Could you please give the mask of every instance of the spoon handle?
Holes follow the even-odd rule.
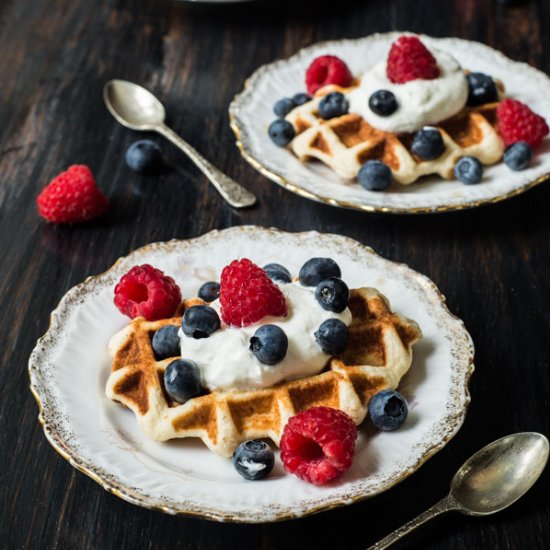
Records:
[[[165,125],[155,127],[156,131],[165,137],[186,154],[204,174],[228,203],[235,208],[243,208],[253,205],[256,201],[256,197],[242,186],[219,170],[209,162],[198,152],[171,129]]]
[[[382,550],[387,548],[407,535],[416,528],[437,516],[441,514],[452,510],[456,508],[456,504],[450,495],[448,495],[430,508],[396,530],[367,549],[368,550]]]

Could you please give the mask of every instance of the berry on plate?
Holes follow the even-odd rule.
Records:
[[[48,222],[69,224],[89,221],[103,214],[109,208],[109,201],[101,192],[97,186],[92,173],[86,165],[72,165],[65,171],[56,176],[41,192],[37,198],[38,213]]]
[[[295,131],[293,125],[288,121],[284,119],[277,119],[271,123],[268,129],[268,134],[272,141],[278,146],[283,147],[289,144],[295,136]]]
[[[250,339],[249,348],[257,359],[262,363],[268,365],[275,365],[285,358],[288,348],[288,338],[283,329],[276,325],[270,324],[266,324],[258,328],[255,333]]]
[[[152,346],[156,359],[160,360],[171,357],[176,357],[180,355],[180,338],[178,332],[180,327],[173,325],[166,325],[155,332],[152,339]]]
[[[336,478],[350,467],[353,459],[357,429],[352,419],[345,413],[337,409],[322,406],[309,408],[290,418],[284,429],[280,444],[282,461],[286,470],[303,480],[318,485],[322,485]]]
[[[300,283],[305,286],[317,286],[321,281],[330,277],[341,277],[341,272],[340,268],[336,262],[330,258],[318,257],[314,257],[306,261],[301,268],[299,274]]]
[[[382,191],[388,188],[392,182],[392,175],[391,170],[387,164],[382,161],[376,160],[369,160],[362,165],[357,174],[358,182],[364,189],[372,191]]]
[[[297,106],[292,98],[284,97],[276,102],[273,107],[273,111],[277,117],[283,118],[293,109]]]
[[[263,267],[263,268],[267,275],[272,281],[284,283],[291,283],[291,277],[290,273],[287,268],[277,263],[269,263]]]
[[[149,321],[165,318],[172,316],[181,302],[181,292],[174,279],[148,264],[132,267],[121,279],[114,289],[114,303],[121,313],[133,319],[140,316]]]
[[[441,133],[437,128],[431,127],[424,127],[415,133],[411,145],[411,151],[422,160],[434,160],[442,154],[445,148],[445,145]]]
[[[309,94],[313,94],[319,89],[330,84],[342,87],[347,87],[352,83],[353,77],[351,72],[346,63],[337,57],[332,55],[324,55],[313,60],[306,71],[306,86]]]
[[[328,355],[336,355],[343,352],[346,348],[348,340],[348,328],[345,323],[338,319],[330,318],[321,323],[317,331],[315,331],[314,336],[322,351]]]
[[[185,311],[182,320],[182,331],[187,336],[196,339],[207,338],[219,329],[221,325],[219,317],[217,313],[212,307],[205,305],[197,305],[189,308]]]
[[[470,156],[464,156],[459,159],[455,165],[454,172],[455,177],[463,183],[469,185],[477,184],[481,181],[483,174],[483,165],[477,158]]]
[[[267,443],[260,440],[250,440],[242,443],[235,450],[232,458],[232,462],[236,470],[244,479],[254,481],[264,479],[272,471],[274,464],[274,453]]]
[[[331,277],[320,282],[316,287],[315,296],[318,302],[324,310],[340,313],[347,307],[349,298],[349,288],[343,280],[337,277]]]
[[[549,132],[549,128],[544,118],[533,112],[528,106],[521,102],[516,100],[507,98],[500,103],[497,109],[498,128],[506,146],[519,141],[525,141],[533,148],[538,146]]]
[[[130,145],[126,152],[125,158],[127,166],[136,172],[146,174],[157,174],[163,168],[163,161],[161,151],[159,147],[154,141],[148,140],[140,140]]]
[[[468,106],[476,106],[497,101],[498,97],[498,92],[494,80],[488,75],[478,72],[473,72],[466,75],[469,89],[467,103]]]
[[[349,108],[349,103],[343,94],[339,92],[331,92],[324,96],[319,103],[318,110],[320,116],[325,120],[341,116],[347,113]]]
[[[519,141],[511,145],[505,150],[504,159],[505,164],[511,169],[515,171],[520,171],[526,169],[529,165],[532,155],[532,150],[529,144],[523,141]]]
[[[199,289],[198,293],[198,297],[207,302],[211,302],[219,298],[220,290],[220,284],[215,281],[210,281],[203,284]]]
[[[394,430],[400,427],[406,419],[408,414],[408,407],[406,399],[397,391],[389,390],[384,390],[374,395],[369,403],[369,414],[372,421],[379,429],[386,431]]]
[[[387,60],[386,70],[388,79],[393,83],[397,84],[401,84],[418,79],[432,80],[440,77],[440,72],[435,58],[417,36],[401,36],[392,45]]]
[[[397,100],[395,96],[391,91],[385,90],[376,90],[369,98],[369,108],[376,114],[384,117],[389,116],[397,110],[398,106]]]
[[[183,404],[188,400],[203,394],[200,377],[200,371],[196,364],[190,360],[176,359],[167,366],[164,372],[164,385],[167,393],[173,400]]]
[[[292,100],[296,106],[299,106],[304,104],[311,100],[312,99],[311,95],[301,92],[296,94],[292,97]]]
[[[277,316],[285,316],[287,311],[286,300],[280,289],[273,283],[264,270],[248,259],[235,260],[223,269],[221,275],[220,298],[222,320],[228,325],[238,327],[248,326],[268,315]]]

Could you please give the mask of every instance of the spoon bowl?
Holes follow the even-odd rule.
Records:
[[[504,437],[488,445],[470,457],[455,475],[451,483],[451,494],[459,506],[459,510],[465,514],[478,516],[493,514],[506,508],[516,501],[528,491],[540,476],[547,462],[549,454],[549,442],[541,433],[525,432]]]

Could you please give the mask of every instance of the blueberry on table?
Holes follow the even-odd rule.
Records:
[[[504,162],[509,168],[515,171],[520,171],[526,169],[530,163],[532,155],[532,148],[527,142],[519,141],[509,146],[504,153]]]
[[[283,147],[289,144],[295,136],[295,132],[294,128],[292,124],[286,120],[282,119],[277,119],[270,124],[268,131],[269,136],[274,143],[279,146]]]
[[[343,94],[339,92],[331,92],[323,97],[319,103],[318,108],[319,115],[324,119],[329,119],[344,115],[348,112],[349,104],[347,100]]]
[[[276,102],[273,107],[273,111],[275,115],[283,119],[290,111],[296,107],[296,105],[292,98],[284,97]]]
[[[481,181],[483,174],[483,165],[477,158],[469,156],[464,156],[459,159],[455,165],[454,172],[455,177],[463,183],[468,185],[477,184]]]
[[[376,160],[369,160],[362,165],[357,176],[359,184],[365,189],[371,191],[382,191],[388,188],[392,182],[392,172],[388,165],[382,161]]]
[[[337,313],[341,312],[347,307],[349,298],[349,288],[343,280],[337,277],[331,277],[320,282],[316,287],[315,296],[317,300],[323,309]]]
[[[219,298],[220,292],[220,283],[214,281],[210,281],[203,284],[200,288],[198,292],[198,297],[207,302],[211,302]]]
[[[287,353],[288,347],[288,338],[283,329],[276,325],[271,324],[267,324],[258,328],[254,334],[250,339],[249,348],[257,359],[262,363],[268,365],[275,365],[284,359]]]
[[[260,440],[250,440],[240,444],[236,449],[231,460],[236,470],[244,479],[253,481],[263,479],[272,471],[274,464],[274,454],[271,448],[264,442]]]
[[[152,339],[152,346],[156,359],[159,360],[171,357],[176,357],[180,355],[180,338],[178,332],[180,327],[172,325],[166,325],[155,332]]]
[[[423,160],[435,160],[443,153],[445,146],[441,133],[437,128],[429,127],[425,127],[415,133],[411,145],[411,151],[418,157]]]
[[[263,268],[267,275],[272,281],[286,283],[291,283],[291,276],[289,270],[283,266],[277,263],[269,263],[263,267]]]
[[[408,414],[408,407],[406,399],[397,391],[389,390],[384,390],[374,395],[369,403],[369,414],[372,421],[379,429],[386,431],[394,430],[400,427],[404,422]]]
[[[218,314],[212,307],[204,305],[199,305],[191,307],[185,311],[182,321],[182,329],[184,334],[189,337],[196,339],[206,338],[215,332],[220,328],[220,320]]]
[[[384,117],[389,116],[397,110],[398,106],[397,100],[395,96],[391,91],[385,90],[378,90],[371,95],[368,103],[371,110],[376,114]]]
[[[203,390],[200,378],[200,371],[197,365],[193,361],[182,359],[176,359],[167,366],[164,372],[164,385],[167,393],[173,400],[180,403],[184,403],[189,400],[202,394]]]
[[[146,174],[156,174],[163,168],[163,161],[161,151],[158,145],[154,142],[150,140],[141,140],[130,145],[126,152],[125,159],[128,166],[133,170],[139,173]]]
[[[296,106],[299,106],[304,104],[310,101],[312,98],[309,94],[305,93],[296,93],[292,98],[292,100]]]
[[[330,277],[341,277],[341,270],[337,263],[332,258],[314,257],[306,261],[301,268],[299,274],[300,283],[305,286],[317,286],[321,281]]]
[[[338,319],[331,318],[326,320],[322,323],[314,334],[316,340],[324,353],[328,355],[336,355],[344,351],[347,345],[348,339],[348,329],[347,325]]]
[[[466,75],[468,82],[468,93],[467,106],[476,106],[497,101],[498,97],[498,92],[494,80],[488,75],[478,72],[473,72]]]

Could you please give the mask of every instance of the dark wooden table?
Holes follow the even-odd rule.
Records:
[[[466,212],[415,217],[365,214],[340,210],[299,198],[269,182],[240,158],[228,122],[227,106],[248,75],[260,65],[291,54],[314,41],[400,29],[442,36],[459,36],[488,43],[512,57],[550,72],[550,4],[545,0],[527,2],[515,7],[503,7],[495,0],[398,0],[338,1],[327,7],[318,2],[260,2],[231,6],[203,6],[164,0],[1,0],[0,11],[0,310],[3,320],[0,330],[0,547],[6,548],[250,548],[273,549],[364,548],[443,496],[454,471],[474,450],[505,434],[528,429],[550,434],[549,206],[550,185],[544,185],[502,204]],[[268,525],[228,525],[165,515],[135,507],[102,490],[94,481],[76,471],[49,446],[37,421],[37,407],[28,388],[27,360],[37,338],[47,329],[49,313],[68,289],[89,275],[105,270],[120,256],[148,242],[193,237],[209,230],[240,224],[272,225],[291,231],[315,229],[352,236],[393,260],[404,262],[432,278],[448,299],[449,308],[464,320],[477,345],[476,371],[471,384],[472,402],[467,420],[457,436],[410,479],[370,501],[300,520]],[[166,156],[178,167],[159,178],[135,175],[124,164],[124,151],[138,136],[116,124],[102,104],[101,89],[107,78],[123,77],[146,85],[166,102],[172,126],[216,164],[259,196],[260,206],[246,211],[231,211],[191,163],[169,145],[162,143]],[[550,549],[550,502],[547,472],[535,488],[511,509],[483,520],[454,515],[438,520],[402,544],[401,548],[467,548]],[[56,227],[45,224],[35,213],[35,197],[52,176],[72,163],[87,163],[112,201],[112,209],[105,219],[85,226]]]

